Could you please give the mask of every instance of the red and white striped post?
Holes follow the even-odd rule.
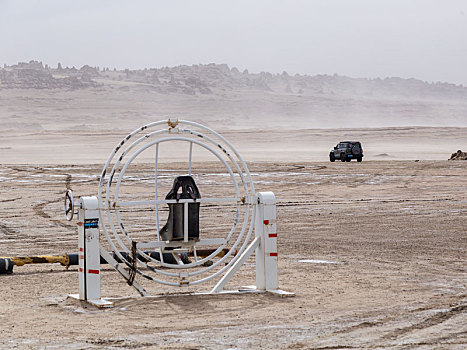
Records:
[[[278,266],[277,261],[278,257],[277,246],[277,234],[276,211],[276,199],[273,192],[261,192],[257,194],[257,201],[255,229],[255,236],[260,238],[260,242],[255,252],[256,260],[256,290],[262,290],[272,291],[278,289]]]
[[[78,237],[79,259],[79,299],[87,301],[98,306],[106,306],[113,303],[101,299],[101,274],[100,267],[99,222],[98,201],[97,197],[81,197],[79,201],[78,220]]]

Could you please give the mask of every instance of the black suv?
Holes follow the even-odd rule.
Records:
[[[351,159],[355,159],[359,162],[361,162],[363,157],[363,150],[360,142],[356,141],[345,141],[341,142],[331,150],[329,155],[331,163],[338,159],[339,159],[343,162],[347,161],[349,163]]]

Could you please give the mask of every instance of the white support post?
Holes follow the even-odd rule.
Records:
[[[278,256],[277,249],[276,207],[276,199],[273,192],[261,192],[257,194],[257,206],[255,224],[255,236],[260,238],[260,243],[255,252],[256,256],[256,288],[259,290],[273,290],[278,289],[278,277],[277,260]]]
[[[277,238],[276,203],[274,192],[259,192],[256,197],[256,201],[255,236],[261,240],[255,252],[256,258],[256,289],[266,291],[283,296],[292,296],[295,294],[278,289],[278,261]]]
[[[211,291],[210,294],[222,292],[223,288],[246,261],[248,259],[259,244],[260,239],[256,237],[253,241],[245,250],[242,254],[228,271],[220,280],[216,285]],[[251,290],[256,290],[255,286],[247,286],[246,289]]]
[[[78,220],[78,237],[79,259],[79,300],[83,300],[100,307],[112,306],[111,302],[101,299],[100,262],[99,235],[99,223],[98,202],[97,197],[81,197],[79,201]]]

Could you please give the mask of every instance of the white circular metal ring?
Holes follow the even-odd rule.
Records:
[[[100,219],[102,231],[111,250],[117,258],[130,268],[129,254],[133,243],[132,229],[128,229],[122,217],[122,210],[153,205],[156,213],[156,224],[155,230],[157,239],[137,243],[138,265],[136,272],[147,279],[174,286],[199,284],[215,278],[232,266],[251,240],[254,223],[254,206],[251,202],[255,195],[254,186],[247,165],[232,145],[223,137],[209,128],[197,123],[183,120],[173,122],[169,119],[148,124],[127,135],[115,148],[104,166],[100,179],[98,193]],[[176,264],[159,261],[145,251],[146,247],[153,247],[161,253],[170,252],[171,247],[180,243],[163,242],[160,239],[159,206],[170,202],[159,198],[158,190],[160,173],[159,166],[159,146],[170,142],[183,142],[189,144],[188,167],[188,174],[192,174],[192,162],[193,146],[203,149],[213,155],[224,167],[235,193],[233,198],[203,197],[199,201],[204,214],[210,209],[206,205],[216,203],[232,203],[234,216],[231,229],[226,232],[224,238],[219,238],[211,253],[202,258],[186,264]],[[128,180],[127,170],[142,153],[155,148],[154,183],[154,199],[142,201],[125,201],[120,199],[121,184]],[[199,241],[181,242],[179,246],[196,251],[197,247],[215,241],[201,238]],[[215,258],[221,251],[225,252],[221,258]],[[211,260],[215,260],[212,264],[208,264]]]

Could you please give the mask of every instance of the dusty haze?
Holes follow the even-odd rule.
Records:
[[[451,153],[467,147],[467,88],[445,83],[428,83],[413,79],[358,79],[340,76],[320,75],[316,76],[262,73],[254,74],[223,64],[196,65],[135,70],[115,70],[104,67],[50,67],[37,61],[0,68],[0,151],[2,163],[103,163],[113,146],[132,130],[147,123],[165,118],[194,120],[208,125],[231,139],[247,160],[289,160],[291,154],[298,161],[326,160],[330,149],[338,142],[344,140],[359,140],[363,143],[366,159],[448,159]]]

